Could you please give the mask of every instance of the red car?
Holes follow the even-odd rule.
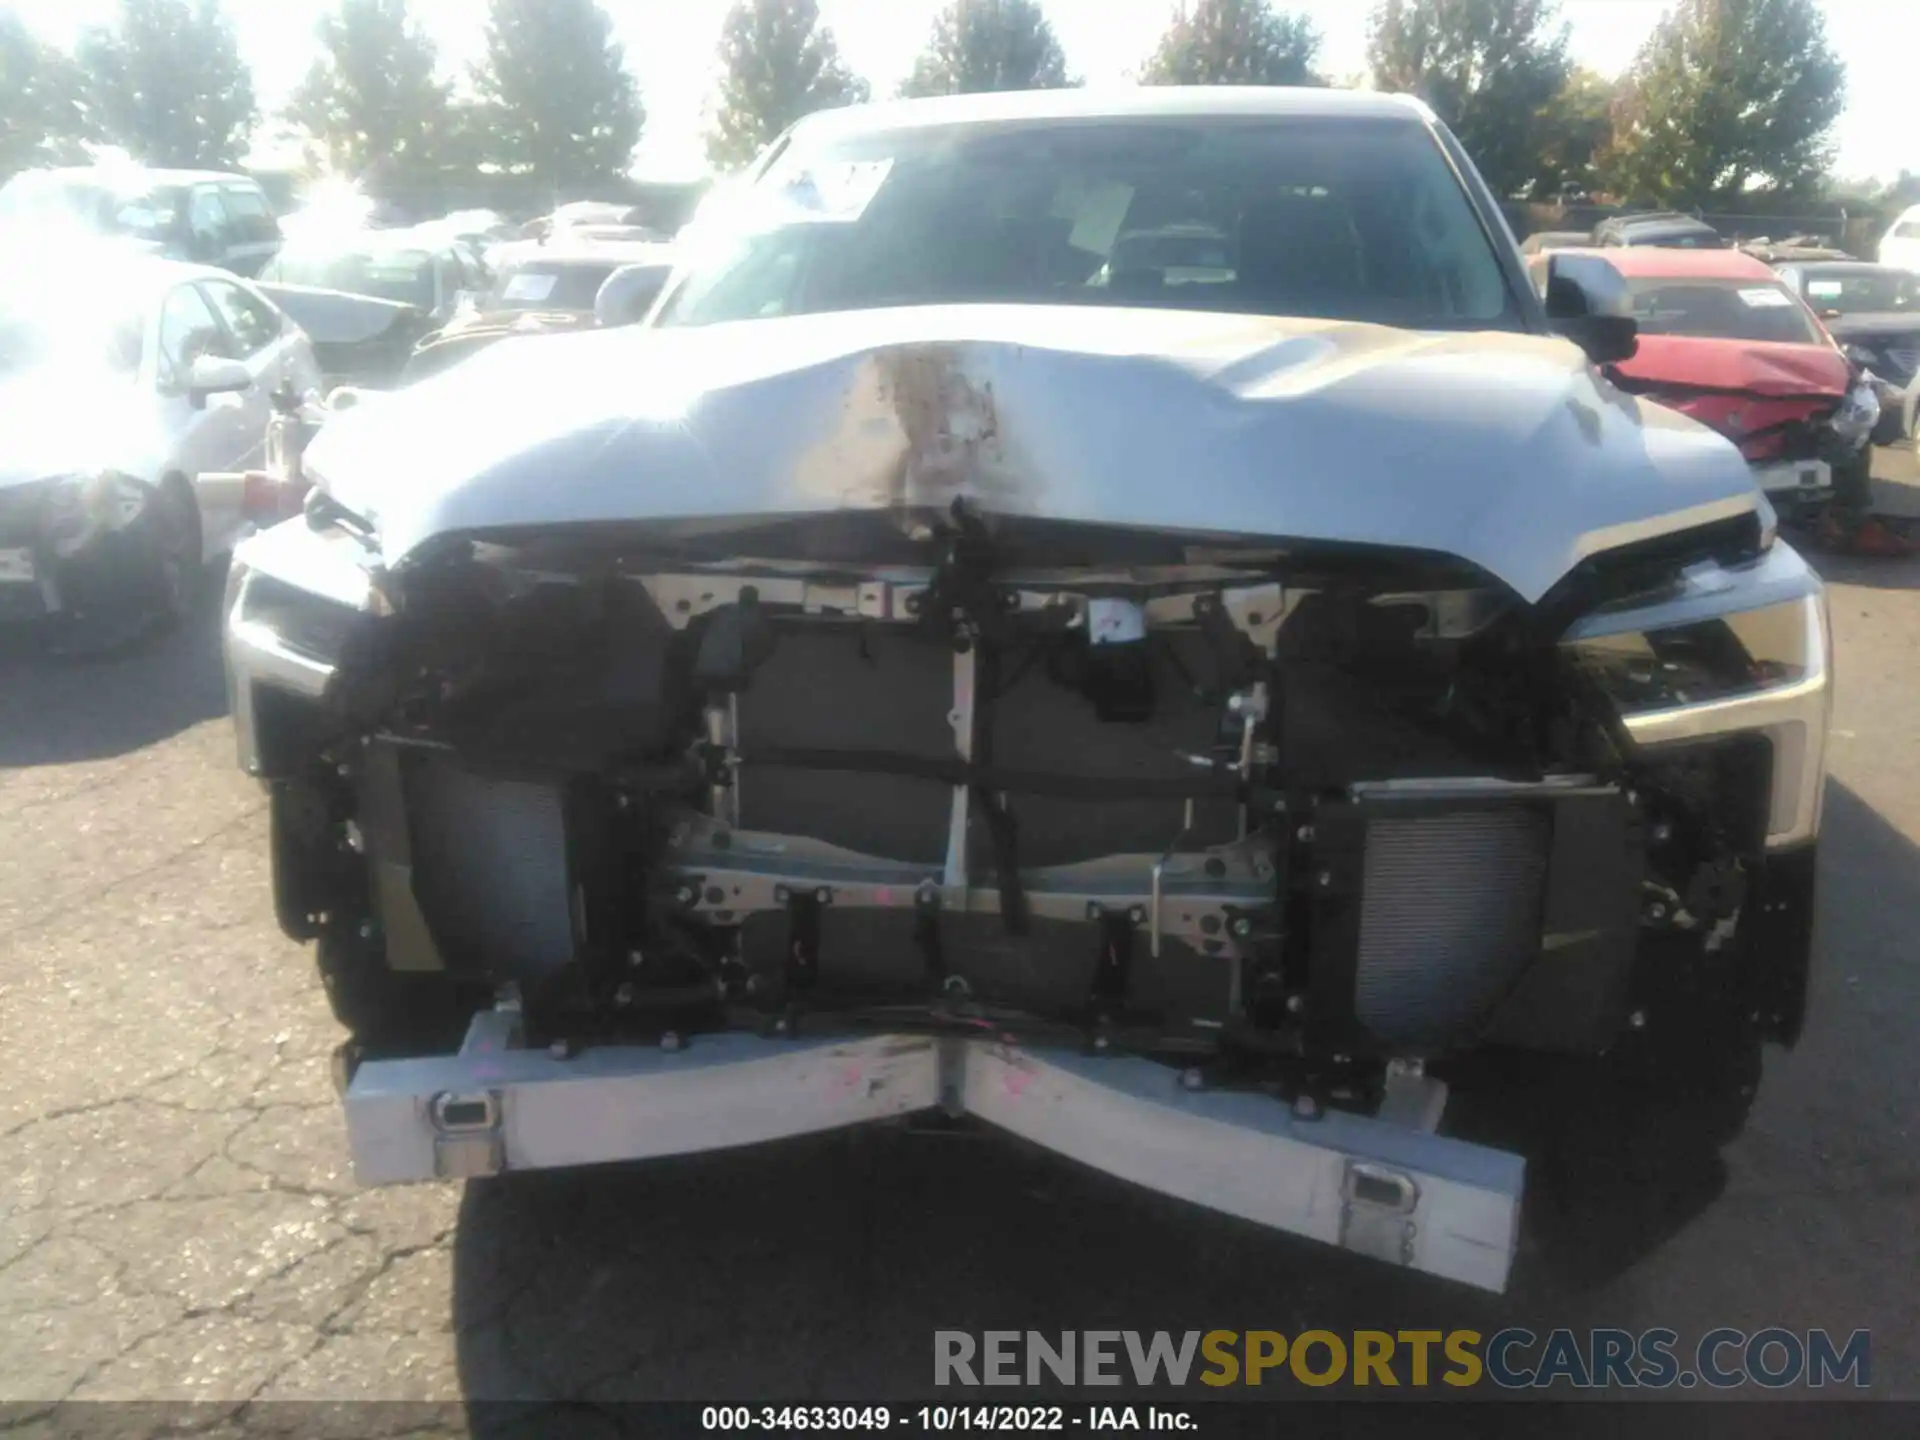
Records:
[[[1869,463],[1864,447],[1879,410],[1871,391],[1816,316],[1766,264],[1737,250],[1647,248],[1569,249],[1536,259],[1531,266],[1537,283],[1546,284],[1550,257],[1555,278],[1576,283],[1596,311],[1630,316],[1638,323],[1638,352],[1609,368],[1621,388],[1650,397],[1720,431],[1741,448],[1764,491],[1790,508],[1828,496],[1836,468]]]

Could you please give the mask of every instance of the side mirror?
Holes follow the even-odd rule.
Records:
[[[239,393],[252,388],[253,378],[247,366],[242,361],[207,355],[195,359],[190,368],[187,390],[190,403],[196,408],[203,408],[209,395]]]
[[[1547,316],[1556,331],[1580,347],[1594,365],[1604,365],[1631,359],[1637,351],[1637,321],[1630,315],[1617,313],[1620,306],[1609,303],[1610,296],[1596,292],[1564,267],[1559,256],[1550,257],[1543,297]]]

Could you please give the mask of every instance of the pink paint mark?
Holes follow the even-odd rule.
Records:
[[[841,1090],[850,1090],[859,1086],[863,1077],[863,1067],[857,1062],[843,1066],[836,1077],[835,1086]]]
[[[893,904],[891,887],[878,887],[876,894],[877,905],[883,908],[889,907]]]
[[[1005,1081],[1005,1090],[1014,1098],[1020,1097],[1033,1082],[1036,1077],[1037,1072],[1017,1068],[1008,1070]]]

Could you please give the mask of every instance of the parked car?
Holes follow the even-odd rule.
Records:
[[[1698,251],[1638,248],[1561,252],[1529,262],[1537,283],[1567,285],[1593,312],[1633,318],[1638,330],[1637,352],[1612,366],[1617,384],[1711,426],[1736,443],[1753,468],[1754,480],[1780,508],[1796,512],[1829,499],[1835,466],[1869,464],[1866,443],[1881,414],[1877,395],[1807,306],[1766,264],[1737,250]]]
[[[1532,233],[1520,245],[1521,254],[1531,256],[1561,249],[1589,247],[1595,243],[1592,231],[1547,231]]]
[[[207,477],[245,469],[260,457],[274,389],[310,390],[319,382],[319,371],[303,333],[250,284],[222,270],[118,253],[83,258],[66,249],[0,256],[9,281],[0,293],[0,610],[12,621],[52,622],[59,639],[77,646],[114,645],[186,613],[202,564],[230,550],[245,528],[239,485]]]
[[[1889,228],[1879,245],[1877,258],[1881,264],[1920,272],[1920,205],[1915,205],[1903,212]]]
[[[1785,284],[1814,310],[1835,340],[1861,363],[1901,390],[1920,372],[1920,272],[1860,262],[1781,265],[1775,268]]]
[[[1549,1157],[1604,1133],[1615,1162],[1669,1175],[1683,1135],[1709,1151],[1742,1123],[1765,1038],[1796,1037],[1806,988],[1830,682],[1824,594],[1722,435],[1614,385],[1600,367],[1631,356],[1635,320],[1536,296],[1487,186],[1425,105],[1373,92],[1252,87],[980,94],[816,112],[778,141],[739,206],[703,217],[648,324],[514,342],[329,420],[305,451],[306,517],[251,539],[233,568],[225,638],[242,764],[268,786],[276,912],[317,963],[348,1040],[337,1067],[356,1171],[368,1183],[452,1177],[721,1149],[944,1106],[1154,1189],[1413,1269],[1499,1290],[1513,1265],[1526,1164],[1511,1131],[1441,1132],[1450,1093],[1543,1116]],[[1120,235],[1211,224],[1232,237],[1231,279],[1117,291],[1099,281]]]
[[[99,236],[127,239],[157,255],[216,266],[250,277],[278,252],[282,238],[271,205],[257,182],[240,174],[116,166],[94,166],[20,172],[0,187],[0,227],[44,231],[49,227],[74,228]]]
[[[1701,219],[1678,212],[1636,212],[1611,216],[1598,223],[1592,233],[1591,245],[1605,247],[1635,247],[1648,246],[1693,249],[1723,248],[1726,243],[1718,231]]]
[[[653,270],[670,270],[672,251],[660,245],[566,244],[537,247],[505,263],[484,295],[422,341],[404,376],[410,382],[436,372],[506,338],[587,328],[596,324],[596,300],[616,271],[637,265]]]
[[[487,275],[471,251],[451,238],[402,229],[303,236],[291,242],[260,274],[262,282],[329,289],[407,303],[438,325],[444,324],[487,290]]]
[[[415,306],[399,301],[320,288],[260,282],[258,288],[298,324],[307,337],[321,372],[323,393],[340,386],[387,387],[397,384],[416,346],[435,328],[431,319]]]

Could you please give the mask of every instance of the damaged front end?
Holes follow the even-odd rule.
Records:
[[[1460,1254],[1416,1257],[1395,1216],[1485,1168],[1433,1134],[1450,1066],[1508,1053],[1603,1054],[1640,1032],[1676,1033],[1700,1011],[1791,1041],[1803,1004],[1827,698],[1826,620],[1817,580],[1750,515],[1595,557],[1533,606],[1469,563],[1416,550],[1186,537],[981,517],[962,502],[908,526],[843,518],[686,535],[635,524],[448,537],[396,574],[367,567],[368,537],[349,524],[287,525],[252,542],[230,585],[228,644],[243,762],[272,786],[276,903],[289,935],[319,941],[322,975],[366,1065],[347,1093],[362,1172],[375,1179],[616,1158],[730,1144],[942,1102],[1172,1193],[1482,1284],[1505,1282],[1519,1171],[1469,1197],[1494,1215]],[[1298,1202],[1238,1201],[1229,1159],[1192,1154],[1154,1174],[1122,1158],[1169,1117],[1170,1095],[1188,1120],[1258,1100],[1282,1129],[1331,1115],[1442,1147],[1416,1163],[1380,1137],[1334,1149]],[[552,1104],[610,1065],[635,1112],[610,1136]],[[726,1086],[658,1069],[685,1044],[696,1065],[759,1064],[767,1085],[730,1120]],[[854,1088],[892,1077],[819,1122],[796,1092]],[[465,1039],[463,1081],[415,1068]],[[1087,1085],[1116,1129],[1108,1145],[1085,1136]],[[1121,1069],[1082,1074],[1073,1055],[1129,1057]],[[1337,1197],[1359,1228],[1315,1229]],[[1060,1106],[1007,1109],[1030,1083]]]

